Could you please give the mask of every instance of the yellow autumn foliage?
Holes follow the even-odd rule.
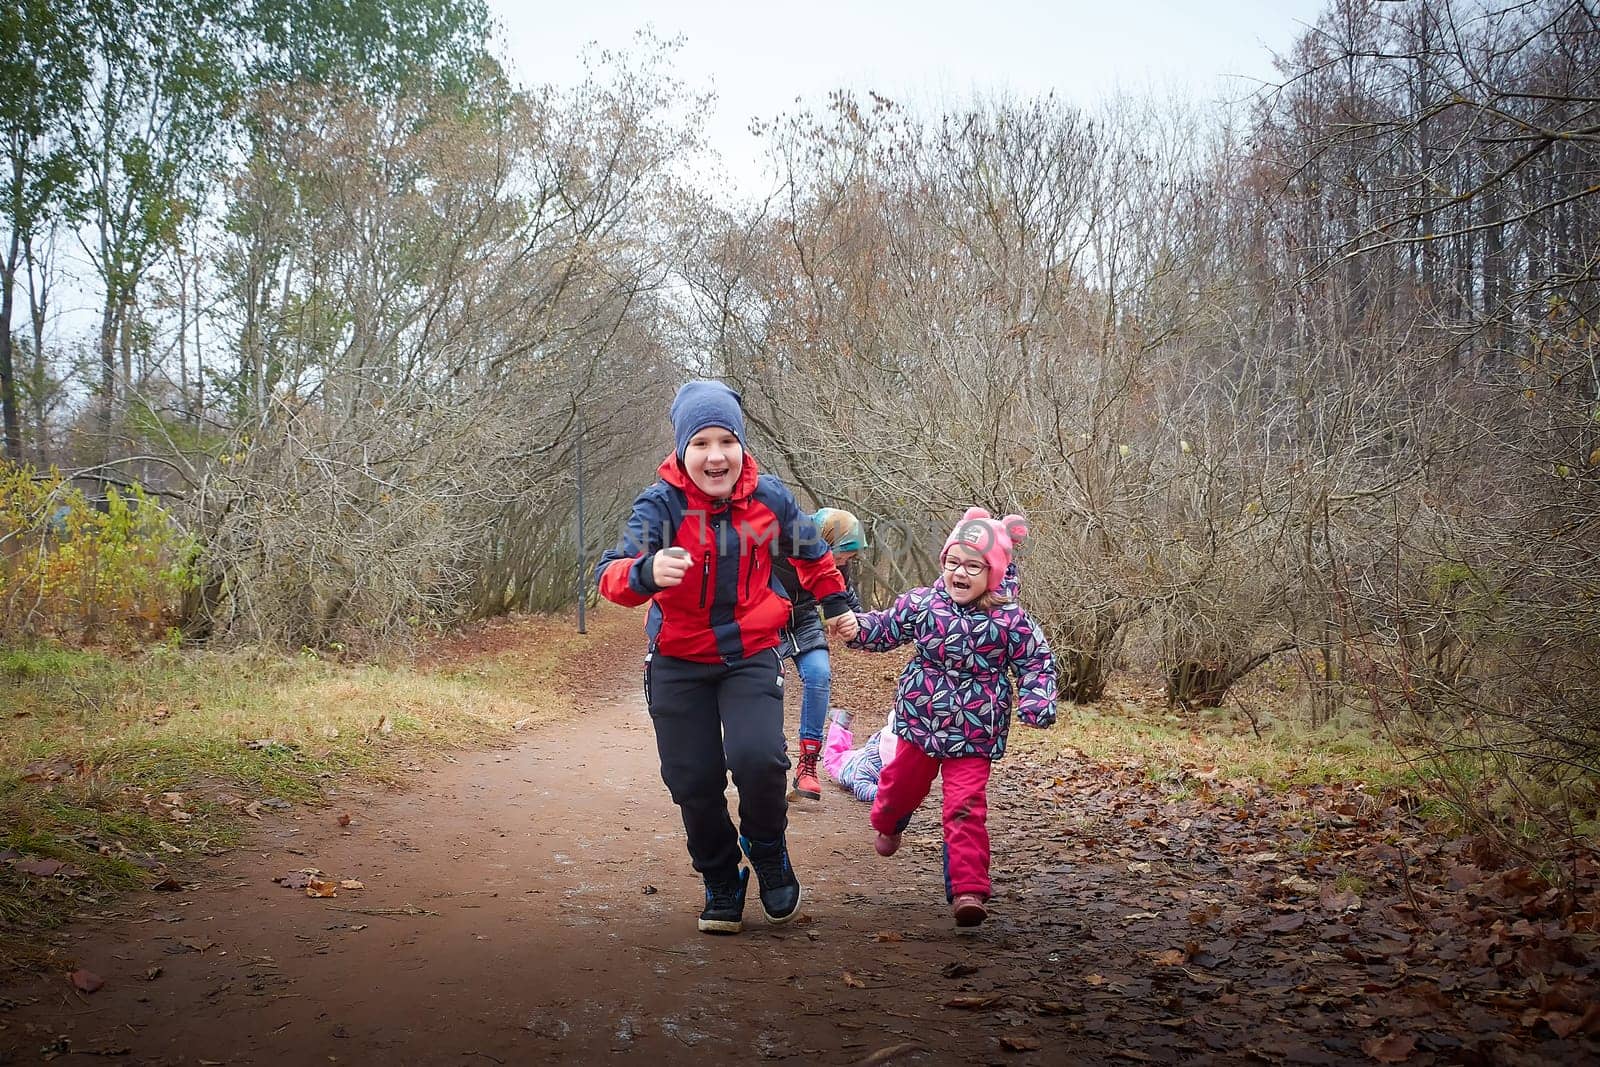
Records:
[[[157,632],[172,621],[181,595],[190,583],[187,565],[191,544],[165,510],[137,484],[124,492],[110,487],[103,501],[93,501],[54,470],[42,475],[10,464],[0,464],[0,641],[43,636],[93,641],[103,636]]]

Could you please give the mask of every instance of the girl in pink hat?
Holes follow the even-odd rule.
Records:
[[[898,679],[893,729],[900,742],[891,761],[884,763],[870,817],[880,855],[892,856],[900,846],[902,832],[938,777],[942,777],[946,891],[958,926],[974,926],[986,919],[991,886],[986,790],[992,763],[1003,755],[1013,707],[1023,723],[1045,729],[1055,722],[1056,672],[1051,652],[1040,628],[1015,602],[1015,579],[1007,580],[1014,547],[1029,532],[1021,516],[1009,515],[997,520],[981,508],[969,508],[945,542],[940,558],[942,575],[933,585],[904,592],[888,610],[856,614],[860,632],[849,644],[870,651],[887,651],[911,641],[917,650]]]

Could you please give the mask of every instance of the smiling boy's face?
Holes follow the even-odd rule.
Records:
[[[957,604],[965,606],[979,599],[989,589],[989,575],[987,562],[981,553],[966,545],[957,543],[948,549],[943,562],[943,576],[947,593]]]
[[[742,449],[738,437],[731,430],[709,426],[693,435],[684,449],[683,463],[690,480],[703,492],[714,499],[730,498],[742,470]]]

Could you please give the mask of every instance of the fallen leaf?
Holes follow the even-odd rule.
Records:
[[[339,888],[352,891],[363,890],[366,888],[362,881],[353,879],[346,879],[339,882]]]
[[[866,988],[866,984],[849,971],[844,971],[842,974],[843,983],[847,986],[853,988]]]
[[[48,782],[53,782],[72,775],[74,769],[72,764],[62,761],[48,764],[34,763],[25,766],[23,770],[22,781],[31,783]]]
[[[1034,1004],[1034,1011],[1038,1014],[1050,1016],[1059,1016],[1075,1014],[1079,1013],[1082,1009],[1076,1006],[1059,1001],[1039,1001]]]
[[[1538,1021],[1543,1021],[1558,1038],[1566,1039],[1572,1036],[1578,1029],[1582,1021],[1581,1017],[1575,1014],[1560,1012],[1545,1012],[1538,1016]]]
[[[87,970],[80,969],[70,972],[69,979],[74,987],[83,993],[92,994],[104,986],[104,980],[96,974]]]
[[[861,1067],[875,1067],[907,1053],[923,1049],[924,1045],[914,1042],[906,1042],[878,1049],[860,1061]]]
[[[1035,1038],[1024,1035],[1002,1035],[999,1039],[999,1043],[1002,1049],[1012,1052],[1038,1051],[1041,1047],[1040,1042]]]
[[[303,871],[295,871],[273,880],[290,889],[304,889],[310,884],[311,875]]]
[[[53,859],[44,859],[42,860],[22,860],[14,863],[14,868],[22,872],[42,877],[52,877],[62,870],[65,865],[62,861]]]
[[[891,943],[904,941],[903,935],[897,932],[885,931],[880,931],[873,935],[872,941],[880,943]]]
[[[1083,981],[1092,986],[1099,986],[1105,984],[1108,980],[1103,976],[1096,973],[1092,973],[1084,976]]]
[[[186,937],[179,939],[179,944],[195,952],[202,953],[215,946],[215,942],[209,941],[203,941],[193,938]]]
[[[1159,965],[1166,966],[1178,966],[1185,962],[1186,956],[1182,950],[1170,949],[1152,955],[1153,961]]]
[[[243,813],[252,818],[260,820],[261,816],[261,806],[259,801],[252,801],[242,807]]]
[[[161,892],[181,892],[184,888],[184,884],[177,880],[172,878],[166,878],[150,887],[152,891]]]
[[[1360,910],[1362,906],[1361,898],[1355,893],[1348,891],[1334,891],[1330,889],[1324,889],[1320,897],[1320,903],[1324,910],[1337,913]]]
[[[965,1010],[983,1010],[1000,1002],[1005,995],[997,993],[978,996],[961,996],[949,998],[942,1003],[941,1007]]]
[[[1413,1036],[1392,1032],[1383,1038],[1372,1038],[1362,1043],[1362,1048],[1368,1055],[1382,1063],[1400,1063],[1409,1058],[1415,1050],[1416,1040]]]
[[[1291,932],[1298,929],[1306,923],[1307,917],[1304,912],[1296,912],[1278,916],[1266,923],[1263,929],[1270,933],[1282,933]]]
[[[342,813],[337,817],[337,822],[340,827],[346,827],[350,825],[351,821],[351,816],[347,813]]]
[[[327,898],[336,897],[339,886],[335,882],[323,880],[312,876],[305,887],[306,896],[316,898]]]

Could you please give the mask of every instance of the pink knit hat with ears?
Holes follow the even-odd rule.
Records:
[[[940,560],[941,566],[952,545],[962,544],[980,553],[988,564],[991,584],[1002,579],[1011,560],[1014,547],[1028,536],[1028,528],[1022,516],[1013,513],[997,520],[985,509],[973,507],[968,509],[947,539],[941,552]]]

